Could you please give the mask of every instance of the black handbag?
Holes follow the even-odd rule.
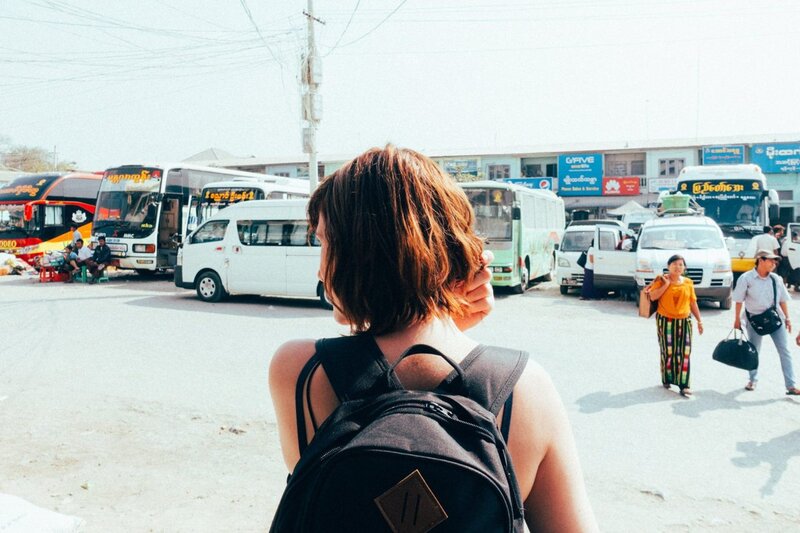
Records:
[[[777,296],[775,280],[771,275],[770,277],[772,283],[774,302],[773,306],[761,313],[753,315],[745,311],[746,316],[752,328],[757,334],[762,336],[769,335],[779,329],[784,324],[777,310]]]
[[[587,251],[583,251],[579,257],[576,262],[578,266],[582,267],[580,268],[585,268],[585,267],[587,260]]]
[[[746,336],[743,330],[731,330],[727,338],[718,343],[712,355],[713,359],[727,365],[745,370],[754,370],[758,368],[759,363],[758,352],[753,344],[747,340]],[[739,336],[736,335],[735,331],[739,331]],[[733,338],[730,337],[733,332]]]

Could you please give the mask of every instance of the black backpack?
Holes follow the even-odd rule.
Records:
[[[317,340],[315,353],[299,376],[296,392],[297,428],[301,457],[290,477],[271,525],[271,532],[468,532],[524,532],[523,505],[506,444],[511,414],[513,388],[529,359],[526,352],[479,345],[458,364],[432,347],[418,344],[410,348],[390,367],[371,335],[356,336]],[[404,390],[393,370],[405,357],[421,353],[441,355],[455,370],[433,391]],[[321,363],[341,403],[317,430],[313,412],[310,417],[316,432],[312,441],[307,443],[304,398],[308,400],[310,376]],[[500,432],[495,417],[505,405]]]

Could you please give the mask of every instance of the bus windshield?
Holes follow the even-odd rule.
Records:
[[[256,200],[261,200],[265,198],[264,192],[260,189],[247,187],[211,187],[213,188],[203,188],[202,197],[198,206],[198,223],[201,223],[217,213],[220,210],[232,204],[243,201]]]
[[[670,250],[693,249],[718,249],[725,248],[725,244],[717,230],[712,227],[670,226],[668,227],[650,228],[643,231],[640,238],[639,249],[661,249]]]
[[[761,193],[750,192],[733,195],[705,195],[696,197],[697,202],[704,208],[705,214],[721,225],[761,226]]]
[[[25,238],[29,237],[36,232],[36,218],[35,214],[36,206],[33,206],[34,216],[28,221],[24,220],[24,205],[0,205],[0,239]]]
[[[475,230],[478,235],[491,241],[512,241],[512,206],[514,198],[513,191],[502,189],[480,188],[463,188],[472,206],[475,216]]]
[[[94,233],[115,237],[143,238],[155,230],[157,223],[159,197],[161,185],[161,171],[157,169],[123,167],[108,173],[104,178],[99,191],[94,221]]]

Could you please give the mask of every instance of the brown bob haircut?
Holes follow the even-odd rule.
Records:
[[[473,230],[473,213],[466,195],[453,179],[427,157],[417,152],[388,145],[384,148],[370,149],[324,179],[310,197],[308,212],[311,229],[316,230],[321,216],[325,218],[327,252],[323,257],[325,272],[323,282],[333,296],[338,309],[345,316],[355,333],[386,334],[434,316],[464,316],[466,303],[458,291],[460,283],[470,281],[479,269],[483,243]]]

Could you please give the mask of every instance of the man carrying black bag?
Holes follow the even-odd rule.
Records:
[[[769,250],[759,249],[756,254],[756,264],[754,269],[743,274],[739,279],[733,292],[733,299],[735,303],[735,312],[734,329],[741,329],[742,304],[744,304],[747,337],[760,353],[761,337],[766,335],[770,336],[779,354],[786,388],[789,395],[800,395],[800,390],[796,388],[789,343],[789,335],[791,327],[787,303],[789,295],[781,279],[773,271],[776,267],[779,257]],[[749,381],[744,389],[753,391],[757,384],[757,369],[749,371]]]

